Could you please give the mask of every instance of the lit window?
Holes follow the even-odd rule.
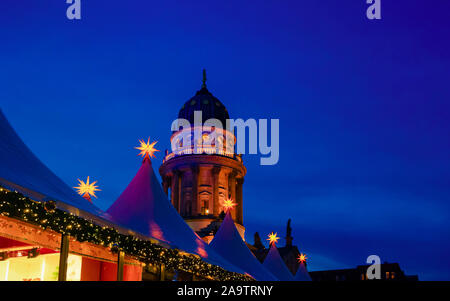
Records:
[[[209,213],[209,203],[208,201],[204,201],[203,203],[203,207],[201,209],[201,214],[204,215],[208,215]]]

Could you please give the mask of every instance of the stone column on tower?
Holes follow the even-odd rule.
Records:
[[[180,211],[180,185],[181,175],[181,171],[177,170],[174,170],[173,173],[171,184],[172,185],[171,189],[171,193],[172,203],[175,208],[179,213]]]
[[[170,178],[171,177],[167,176],[165,177],[164,178],[162,184],[164,192],[166,195],[167,197],[168,195],[168,189],[170,182],[169,184],[170,180]]]
[[[236,177],[237,173],[233,170],[229,175],[228,180],[229,192],[229,196],[235,203],[236,201]],[[236,210],[233,210],[232,212],[232,216],[235,221],[236,219],[237,214]]]
[[[198,190],[199,178],[199,166],[194,164],[191,168],[192,174],[192,198],[191,202],[192,206],[192,210],[191,214],[192,216],[196,216],[200,214],[200,210],[201,206],[199,206]]]
[[[228,179],[229,193],[229,197],[234,201],[236,201],[236,173],[237,172],[233,171],[229,173]]]
[[[236,214],[236,220],[239,224],[243,225],[243,188],[244,178],[237,178],[236,181],[237,185],[236,186],[236,201],[237,205]]]
[[[219,216],[220,212],[219,193],[219,179],[221,168],[220,166],[214,166],[212,170],[213,184],[213,215],[215,216]]]

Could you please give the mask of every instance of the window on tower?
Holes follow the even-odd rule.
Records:
[[[209,203],[208,201],[204,201],[203,203],[203,207],[201,209],[201,214],[204,215],[208,215],[209,213]]]

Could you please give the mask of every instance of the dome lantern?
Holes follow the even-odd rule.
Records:
[[[194,111],[202,111],[202,123],[209,119],[217,119],[221,121],[224,129],[226,126],[226,120],[230,118],[227,110],[220,100],[215,97],[207,88],[206,83],[207,79],[206,74],[206,70],[204,69],[201,89],[197,91],[195,95],[191,98],[184,104],[179,112],[178,117],[180,119],[185,119],[189,121],[193,126],[194,122]]]

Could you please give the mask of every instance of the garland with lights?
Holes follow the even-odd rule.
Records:
[[[56,232],[70,236],[81,242],[88,242],[107,247],[114,253],[121,251],[147,264],[164,264],[168,269],[179,270],[194,274],[203,277],[208,277],[222,281],[247,281],[253,279],[249,277],[238,273],[228,271],[218,266],[210,264],[204,261],[198,256],[181,254],[179,250],[175,249],[169,249],[153,243],[149,241],[140,239],[134,236],[121,234],[115,229],[111,227],[104,227],[97,225],[93,222],[56,208],[56,203],[52,201],[48,201],[44,203],[40,202],[34,201],[16,191],[10,191],[0,186],[0,215],[24,221],[38,226],[43,229],[50,229]]]

